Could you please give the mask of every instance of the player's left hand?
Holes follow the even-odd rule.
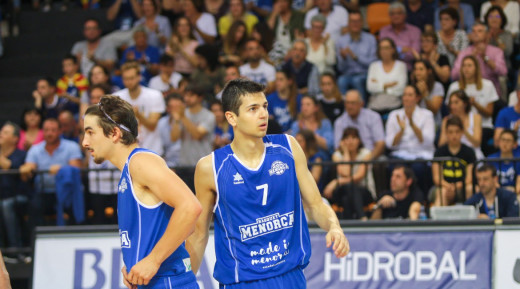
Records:
[[[339,258],[344,257],[348,254],[350,250],[350,246],[348,241],[345,235],[340,227],[336,227],[338,228],[331,228],[327,234],[326,237],[326,246],[329,247],[333,244],[332,250],[333,249],[336,257]]]
[[[132,267],[132,268],[128,274],[127,279],[134,285],[147,285],[157,272],[160,266],[160,265],[151,258],[148,255]]]

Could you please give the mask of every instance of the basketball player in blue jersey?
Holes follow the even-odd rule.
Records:
[[[223,90],[222,99],[226,118],[233,127],[235,137],[231,144],[217,150],[198,161],[195,173],[195,185],[197,196],[202,206],[202,213],[197,222],[195,231],[186,242],[186,247],[191,256],[192,268],[196,274],[200,266],[208,239],[210,221],[214,217],[214,233],[216,253],[214,276],[222,288],[232,289],[251,288],[280,289],[307,288],[303,270],[309,262],[311,247],[304,206],[318,225],[326,231],[326,246],[333,246],[336,257],[345,257],[349,250],[349,244],[332,209],[323,203],[316,184],[310,172],[302,149],[293,137],[286,135],[266,135],[268,119],[267,104],[263,86],[247,79],[237,79],[229,82]]]
[[[85,115],[84,124],[85,133],[83,146],[90,151],[96,163],[101,163],[106,159],[122,171],[118,189],[118,219],[123,259],[125,265],[122,269],[124,284],[129,288],[182,288],[186,289],[199,288],[191,268],[189,256],[184,246],[185,239],[193,232],[197,219],[201,212],[201,206],[191,191],[179,177],[168,168],[164,160],[153,152],[137,147],[137,121],[130,104],[116,96],[104,96],[99,104],[88,108]]]

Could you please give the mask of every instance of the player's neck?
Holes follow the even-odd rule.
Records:
[[[120,170],[122,171],[128,158],[130,154],[134,149],[138,147],[137,143],[128,146],[124,145],[118,146],[116,147],[108,160],[115,166]]]
[[[247,137],[241,136],[236,135],[232,143],[231,144],[231,148],[236,156],[249,167],[256,167],[261,160],[263,156],[265,150],[265,146],[262,138],[254,137]]]

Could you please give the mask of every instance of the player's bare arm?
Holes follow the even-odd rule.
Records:
[[[195,170],[195,184],[196,196],[202,207],[202,212],[197,221],[194,233],[186,240],[186,247],[191,259],[192,271],[196,274],[202,262],[209,235],[209,227],[212,219],[214,206],[216,201],[214,176],[213,172],[212,155],[209,155],[199,160]]]
[[[149,205],[154,205],[161,201],[174,208],[173,212],[165,232],[147,257],[144,258],[133,267],[129,271],[127,279],[133,284],[146,285],[156,273],[163,261],[175,251],[194,230],[196,221],[201,211],[201,206],[191,191],[177,175],[167,168],[165,161],[157,155],[150,153],[138,153],[132,159],[130,165],[130,172],[136,196],[143,203]]]
[[[312,217],[321,228],[328,232],[326,238],[327,247],[329,247],[333,244],[333,250],[338,258],[346,256],[350,249],[349,244],[335,214],[332,209],[323,202],[316,183],[307,167],[307,161],[303,151],[293,136],[289,136],[291,146],[295,162],[297,177],[302,196],[302,200]]]

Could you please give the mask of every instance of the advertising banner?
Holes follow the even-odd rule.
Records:
[[[494,288],[520,289],[520,231],[516,230],[497,230],[495,233],[494,277],[493,280]]]

